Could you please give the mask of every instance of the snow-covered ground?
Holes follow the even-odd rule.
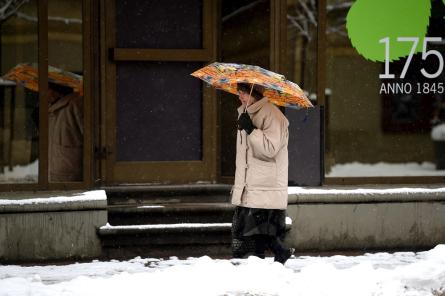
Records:
[[[98,201],[106,201],[107,199],[105,190],[91,190],[93,191],[80,192],[76,194],[66,195],[60,195],[48,197],[43,197],[41,198],[37,197],[33,197],[34,193],[30,193],[29,198],[13,199],[0,199],[0,206],[9,205],[30,205],[53,204],[57,204],[77,202]]]
[[[387,163],[381,162],[373,164],[355,162],[350,163],[340,164],[335,164],[326,175],[326,177],[356,177],[389,176],[445,176],[445,170],[436,170],[435,166],[436,165],[430,162],[416,163],[415,162],[409,163]]]
[[[430,251],[415,253],[410,252],[366,254],[362,256],[348,257],[343,256],[321,257],[304,256],[291,259],[284,266],[273,262],[271,257],[264,260],[253,257],[247,259],[213,260],[209,257],[191,258],[184,260],[173,258],[166,260],[137,258],[127,261],[95,262],[60,266],[33,266],[29,267],[10,265],[0,266],[0,295],[58,295],[120,295],[206,295],[324,295],[335,296],[386,295],[390,296],[441,295],[445,290],[445,245],[439,245]]]
[[[38,181],[38,159],[32,163],[23,166],[17,165],[11,168],[11,171],[8,166],[3,167],[3,173],[0,173],[0,183],[34,183]]]

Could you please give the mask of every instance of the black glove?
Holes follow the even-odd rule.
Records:
[[[250,117],[247,112],[245,112],[241,114],[238,120],[238,129],[240,130],[244,130],[250,135],[253,130],[257,128],[254,126],[252,121]]]

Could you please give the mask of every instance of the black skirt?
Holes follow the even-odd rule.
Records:
[[[275,236],[283,239],[285,234],[285,223],[286,211],[277,209],[263,209],[243,207],[236,206],[232,224],[232,236],[235,238],[249,237],[255,235],[264,235]]]

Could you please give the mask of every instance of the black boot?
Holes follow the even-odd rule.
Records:
[[[275,256],[274,261],[276,261],[283,264],[284,265],[287,260],[294,254],[295,250],[294,248],[289,248],[283,252],[279,257]]]
[[[269,246],[275,255],[274,261],[284,264],[293,254],[295,250],[296,249],[290,248],[286,248],[279,238],[275,237],[271,237],[269,241]]]

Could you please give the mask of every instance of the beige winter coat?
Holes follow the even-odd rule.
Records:
[[[277,107],[269,102],[266,97],[247,107],[247,110],[254,124],[257,128],[249,136],[244,130],[238,131],[237,144],[235,182],[232,191],[232,204],[239,206],[254,208],[277,209],[286,209],[288,198],[288,140],[289,136],[288,131],[288,127],[289,123],[287,119]],[[245,106],[244,104],[238,108],[239,116],[244,110]]]
[[[49,107],[49,167],[50,181],[54,182],[73,181],[82,181],[82,176],[83,160],[82,156],[83,148],[83,97],[73,93],[59,99]]]

